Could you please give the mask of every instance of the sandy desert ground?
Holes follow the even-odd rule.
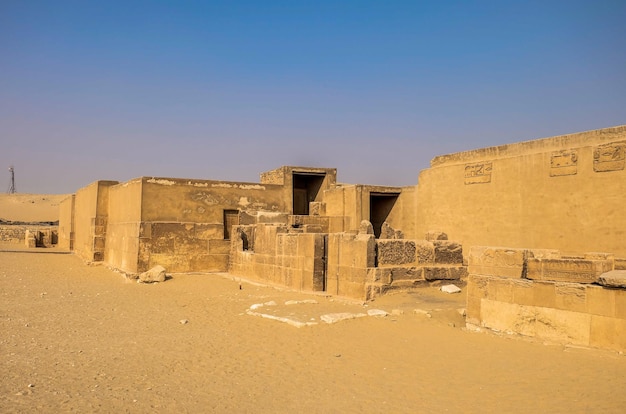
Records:
[[[622,413],[626,404],[626,356],[612,352],[550,344],[513,337],[465,331],[458,309],[464,307],[464,294],[447,295],[432,287],[414,293],[390,295],[366,304],[318,295],[310,295],[242,281],[229,274],[175,274],[162,284],[138,284],[102,266],[89,266],[77,257],[55,249],[28,249],[20,245],[0,245],[0,413],[115,412],[140,413],[279,413]],[[362,313],[376,308],[395,313],[384,317],[364,317],[326,325],[320,316],[338,312]],[[270,303],[253,312],[317,324],[300,328],[248,313],[251,305]],[[41,220],[42,213],[22,212],[27,221]],[[0,215],[9,211],[0,200]],[[286,301],[316,301],[288,305]]]
[[[16,193],[14,194],[0,194],[0,220],[10,221],[33,222],[57,221],[59,217],[59,203],[70,194],[28,194]]]
[[[223,274],[174,275],[164,283],[149,285],[132,282],[102,266],[88,266],[72,254],[55,254],[51,248],[44,253],[0,251],[0,412],[126,412],[131,413],[194,412],[417,413],[622,413],[626,402],[626,357],[612,352],[551,345],[504,336],[464,331],[457,308],[463,305],[463,295],[446,295],[431,287],[418,293],[393,295],[363,304],[247,283]],[[334,312],[365,312],[369,309],[402,310],[404,314],[354,319],[326,325],[319,316]],[[276,301],[255,311],[319,324],[300,328],[246,313],[251,305]],[[286,305],[285,301],[314,300],[318,303]]]

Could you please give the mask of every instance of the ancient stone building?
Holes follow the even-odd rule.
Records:
[[[492,321],[505,307],[509,315],[514,306],[535,306],[534,314],[564,316],[555,310],[584,314],[596,335],[579,337],[578,343],[602,344],[608,341],[626,349],[626,335],[616,336],[615,332],[626,332],[626,295],[614,294],[598,283],[602,274],[623,269],[626,252],[626,125],[605,129],[499,146],[435,157],[429,168],[420,172],[416,186],[392,187],[337,183],[337,171],[331,168],[283,167],[261,174],[259,183],[144,177],[125,182],[101,181],[90,184],[62,203],[59,228],[59,244],[72,249],[85,260],[101,262],[132,275],[162,264],[169,272],[227,272],[301,289],[368,299],[392,289],[404,289],[437,280],[469,281],[468,315],[475,325],[504,327],[515,319]],[[583,272],[587,275],[585,291],[553,285],[553,292],[574,292],[578,298],[530,301],[527,296],[505,295],[523,284],[539,298],[547,283],[579,283]],[[597,304],[580,305],[580,300],[596,301],[606,293],[612,309],[599,309]],[[494,249],[506,265],[494,265],[483,246],[507,246]],[[544,272],[536,260],[552,259],[553,270]],[[485,278],[511,278],[511,271],[519,281],[485,282]],[[559,309],[556,303],[577,302],[577,307]],[[555,281],[554,275],[570,275]],[[499,249],[514,253],[502,255]],[[491,282],[493,290],[483,287]]]

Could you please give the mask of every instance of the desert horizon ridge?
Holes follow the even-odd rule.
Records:
[[[15,193],[11,194],[3,193],[0,196],[0,220],[11,222],[53,222],[59,220],[59,203],[72,194],[43,194]]]

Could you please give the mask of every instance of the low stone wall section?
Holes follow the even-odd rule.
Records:
[[[616,259],[610,253],[588,253],[578,256],[563,256],[555,250],[514,249],[498,247],[474,247],[470,250],[467,292],[467,323],[469,327],[482,327],[503,332],[518,334],[556,342],[603,348],[622,352],[626,350],[626,270],[621,270],[624,259]]]
[[[25,244],[27,243],[27,233],[30,233],[36,244],[30,247],[49,247],[57,244],[58,240],[58,226],[40,225],[0,225],[0,242],[6,243]]]

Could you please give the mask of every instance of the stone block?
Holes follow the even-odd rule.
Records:
[[[482,298],[475,296],[469,296],[468,294],[467,300],[466,311],[467,313],[466,318],[466,322],[472,324],[479,326],[481,323],[481,306]]]
[[[558,342],[585,345],[589,345],[591,319],[591,315],[584,313],[567,311],[551,308],[544,308],[540,307],[535,309],[536,325],[536,336],[540,338]]]
[[[467,276],[467,269],[463,266],[425,266],[423,269],[424,275],[424,279],[429,281],[438,280],[459,280]]]
[[[527,273],[526,278],[534,280],[540,280],[566,282],[581,283],[592,283],[596,282],[601,274],[612,270],[614,263],[610,260],[598,260],[576,259],[572,258],[568,259],[539,259],[529,258],[527,261]]]
[[[586,307],[585,312],[595,315],[611,317],[615,316],[615,290],[602,288],[604,287],[590,285],[586,285]]]
[[[551,308],[555,307],[556,301],[556,293],[555,286],[554,282],[534,282],[532,286],[533,292],[533,305],[540,307],[547,307]]]
[[[396,267],[390,269],[391,277],[391,281],[404,280],[424,280],[423,273],[423,269],[415,267]]]
[[[615,259],[615,255],[611,253],[595,252],[588,252],[584,254],[584,259],[591,260],[607,260],[614,261]]]
[[[365,287],[365,296],[364,300],[368,301],[372,300],[381,295],[386,291],[386,287],[380,284],[370,283],[368,283]]]
[[[95,236],[94,239],[94,250],[104,250],[105,246],[105,240],[106,240],[104,236]]]
[[[383,222],[381,226],[381,232],[379,238],[380,239],[396,239],[396,230],[390,226],[387,222]]]
[[[417,264],[430,264],[435,262],[435,251],[434,244],[431,242],[423,240],[415,240],[416,251],[417,259]]]
[[[341,280],[337,286],[336,294],[339,296],[352,297],[350,298],[363,299],[363,301],[366,297],[366,287],[364,283],[360,282],[355,282],[345,281]]]
[[[416,245],[414,241],[410,240],[382,240],[380,239],[376,241],[378,253],[378,266],[393,266],[409,264],[416,264]]]
[[[140,282],[147,283],[161,282],[165,281],[166,277],[166,271],[163,266],[157,265],[147,271],[140,274],[138,279]]]
[[[33,248],[37,247],[36,237],[36,233],[32,231],[27,229],[25,232],[25,246],[29,248]]]
[[[149,222],[141,222],[139,225],[139,237],[142,238],[148,238],[148,239],[152,237],[152,224]]]
[[[310,202],[309,205],[309,214],[313,216],[324,216],[326,213],[326,204],[323,202]]]
[[[374,233],[373,227],[371,223],[370,222],[366,220],[362,220],[359,227],[358,232],[358,234],[373,235]]]
[[[483,298],[487,297],[488,293],[489,281],[494,278],[487,276],[470,274],[467,281],[467,288],[468,296]]]
[[[614,290],[615,310],[615,318],[626,319],[626,290],[618,289],[620,290]]]
[[[256,222],[259,223],[266,224],[287,225],[289,220],[289,216],[287,213],[269,212],[260,211],[256,213]]]
[[[614,263],[614,270],[626,270],[626,258],[615,258]]]
[[[448,240],[448,236],[446,233],[439,231],[428,231],[425,237],[427,241],[446,240]]]
[[[606,287],[617,288],[626,288],[626,270],[614,270],[601,274],[598,280],[598,284]]]
[[[513,284],[511,280],[507,278],[494,278],[489,281],[489,297],[491,297],[498,301],[512,303],[514,302],[513,291]]]
[[[524,274],[524,264],[526,256],[526,249],[515,249],[494,247],[474,246],[470,248],[468,267],[468,271],[472,274],[481,274],[501,277],[522,278]]]
[[[586,300],[587,285],[569,283],[561,283],[557,282],[555,285],[555,308],[575,312],[586,312],[587,309]]]
[[[239,211],[239,225],[252,225],[257,224],[257,217],[256,212],[244,211]]]
[[[513,299],[515,303],[522,305],[527,305],[531,306],[534,305],[534,282],[526,280],[522,280],[512,279]]]
[[[521,305],[513,303],[508,303],[487,299],[482,299],[480,314],[481,325],[493,329],[504,332],[514,332],[521,335],[532,336],[536,336],[536,312],[533,307]]]
[[[324,230],[322,226],[318,224],[306,224],[308,225],[303,225],[302,228],[304,233],[324,233]]]
[[[593,346],[622,352],[626,351],[626,320],[622,319],[594,315],[591,316],[589,345]]]
[[[442,264],[463,264],[463,259],[462,244],[452,241],[438,240],[437,241],[433,241],[435,253],[435,263]]]
[[[368,283],[385,284],[390,284],[392,281],[392,268],[367,268],[367,279]]]
[[[561,254],[559,250],[551,249],[526,249],[527,258],[546,259],[561,259]]]
[[[228,254],[201,254],[203,255],[198,255],[189,259],[189,263],[184,270],[177,270],[181,272],[197,271],[212,272],[225,272],[228,270],[229,256]]]
[[[208,253],[211,254],[228,254],[230,251],[230,240],[208,240]]]

